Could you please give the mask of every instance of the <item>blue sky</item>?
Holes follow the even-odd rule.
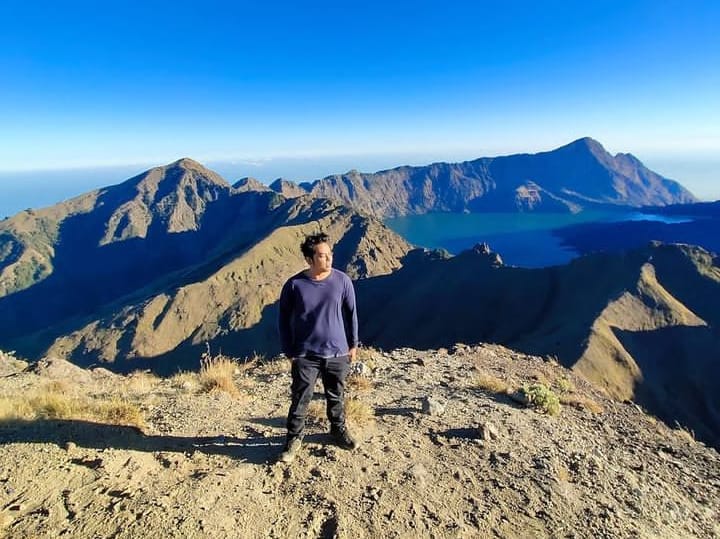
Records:
[[[679,180],[703,198],[720,198],[720,1],[477,2],[219,2],[210,0],[202,2],[24,2],[4,0],[0,14],[0,188],[44,176],[27,172],[66,169],[139,170],[187,156],[205,163],[224,163],[232,180],[248,174],[268,180],[276,174],[299,180],[354,168],[369,170],[402,164],[548,150],[585,135],[598,139],[611,152],[631,152],[662,174]]]

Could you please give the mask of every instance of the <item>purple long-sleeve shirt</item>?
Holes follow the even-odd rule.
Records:
[[[335,357],[345,355],[358,344],[358,324],[354,289],[350,278],[344,273],[333,268],[329,277],[319,281],[311,279],[302,272],[291,277],[284,285],[280,296],[278,325],[283,353],[289,357],[302,357],[310,355],[321,357]]]

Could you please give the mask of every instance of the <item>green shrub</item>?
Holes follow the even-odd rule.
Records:
[[[522,390],[530,405],[550,415],[557,415],[560,411],[560,402],[558,397],[553,391],[543,384],[536,383],[528,386],[524,386]]]

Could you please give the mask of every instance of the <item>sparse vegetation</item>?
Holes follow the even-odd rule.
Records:
[[[7,365],[12,367],[14,370],[19,371],[24,369],[28,366],[27,362],[17,357],[15,351],[10,351],[8,352],[0,350],[0,362],[6,363]]]
[[[324,400],[314,400],[309,403],[307,410],[306,415],[307,420],[312,423],[321,423],[326,416],[326,404]]]
[[[182,371],[175,374],[170,378],[170,382],[172,386],[177,389],[181,389],[186,391],[190,391],[198,387],[198,377],[197,373]]]
[[[159,383],[160,379],[154,374],[149,371],[135,371],[128,376],[126,383],[129,390],[136,393],[145,393],[151,390]]]
[[[550,384],[548,379],[545,373],[539,370],[535,370],[535,371],[531,373],[530,377],[538,384],[549,386]]]
[[[371,406],[357,398],[349,397],[345,399],[345,412],[346,420],[360,426],[366,425],[374,420],[374,411]],[[326,416],[326,400],[315,399],[309,404],[306,417],[310,423],[319,424],[325,420]]]
[[[675,427],[674,431],[677,436],[682,439],[689,443],[695,443],[696,441],[695,432],[692,430],[687,428],[679,423],[680,422],[675,421]]]
[[[510,388],[506,382],[484,371],[480,371],[474,378],[474,385],[481,389],[489,391],[493,393],[507,393]]]
[[[215,356],[211,356],[207,353],[201,357],[201,367],[198,378],[200,386],[205,392],[223,391],[234,397],[240,396],[240,391],[233,378],[238,366],[236,362],[227,357],[220,354]]]
[[[576,390],[574,383],[568,378],[566,376],[562,376],[556,381],[556,385],[558,389],[561,393],[574,393]]]
[[[347,398],[345,401],[345,411],[346,419],[357,425],[365,425],[372,422],[374,419],[374,411],[370,405],[358,399],[352,398]]]
[[[291,369],[292,363],[290,359],[286,358],[278,358],[276,359],[267,361],[263,359],[262,363],[261,372],[266,375],[276,375],[288,373],[292,370]]]
[[[381,353],[376,349],[372,347],[359,347],[357,354],[357,360],[363,363],[372,371],[374,371],[376,367],[376,359]]]
[[[587,410],[594,414],[600,414],[604,413],[604,408],[594,400],[592,398],[573,394],[561,394],[559,398],[560,403],[573,406],[578,408]]]
[[[543,384],[538,383],[527,385],[522,388],[522,391],[529,403],[531,405],[538,410],[551,415],[557,415],[560,411],[560,401],[558,397],[553,391]]]
[[[76,420],[94,421],[107,424],[131,426],[143,428],[145,424],[143,414],[139,407],[135,404],[117,397],[110,399],[91,398],[74,395],[66,391],[57,391],[51,383],[30,394],[4,398],[0,399],[0,421],[23,420],[30,421],[40,419]]]
[[[551,365],[554,366],[558,366],[561,364],[560,363],[557,356],[555,355],[549,355],[545,356],[545,361]]]
[[[365,376],[358,374],[352,374],[347,377],[346,381],[346,385],[348,389],[352,391],[361,392],[370,390],[373,386],[372,380]]]
[[[116,397],[108,401],[102,401],[95,403],[94,410],[94,414],[95,418],[103,422],[112,424],[134,426],[141,428],[145,425],[143,414],[139,407],[135,404],[125,400]]]

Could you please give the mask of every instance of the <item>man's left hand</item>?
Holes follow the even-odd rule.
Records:
[[[352,362],[356,361],[357,351],[357,347],[354,347],[350,349],[348,354],[349,358],[349,361]]]

